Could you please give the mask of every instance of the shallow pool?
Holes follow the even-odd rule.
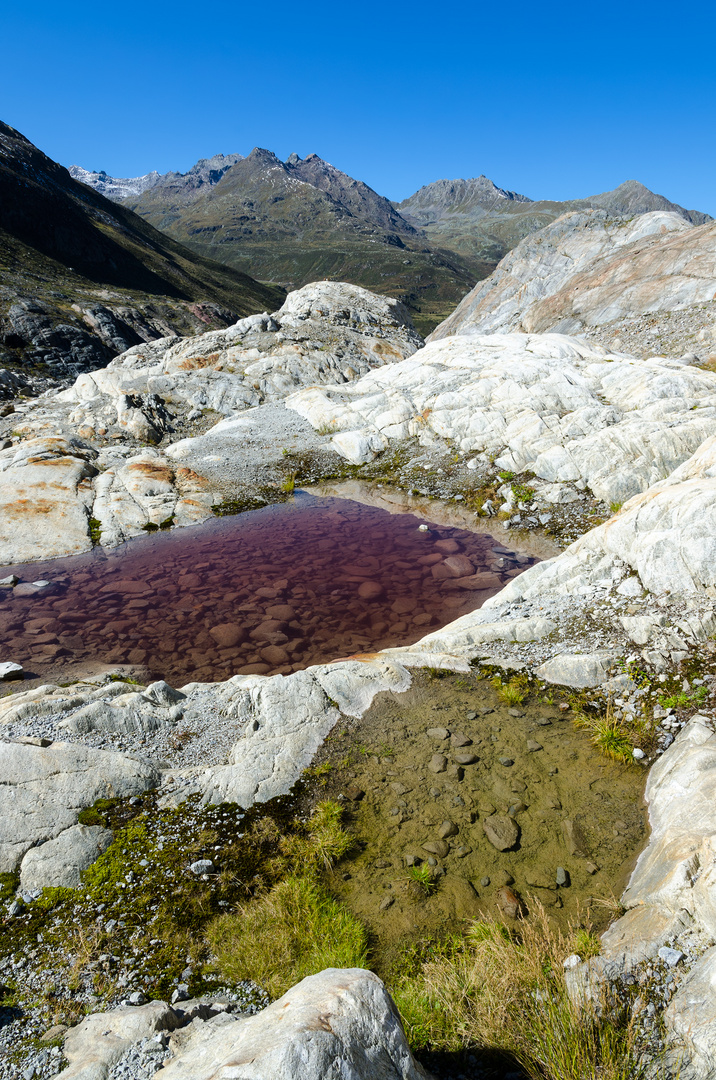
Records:
[[[15,573],[24,583],[48,579],[52,585],[23,596],[24,590],[7,590],[0,595],[0,641],[3,657],[21,663],[29,670],[52,663],[90,660],[115,664],[146,665],[154,675],[178,686],[190,680],[215,681],[240,673],[286,673],[357,653],[410,643],[480,605],[512,577],[537,560],[500,546],[488,535],[423,522],[410,514],[396,514],[344,498],[319,498],[299,491],[291,501],[234,517],[215,519],[201,525],[135,539],[111,551],[99,548],[80,556],[1,569],[0,577]]]

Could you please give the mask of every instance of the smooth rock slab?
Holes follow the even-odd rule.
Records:
[[[559,654],[535,669],[535,674],[549,683],[577,688],[592,688],[601,684],[607,677],[614,654],[606,649],[592,654]]]
[[[29,850],[25,855],[20,866],[20,882],[22,890],[33,890],[47,886],[75,888],[80,885],[81,872],[91,865],[111,844],[113,835],[111,831],[100,826],[86,826],[78,824],[66,830],[57,837]]]

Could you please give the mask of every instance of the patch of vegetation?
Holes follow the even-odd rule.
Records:
[[[658,702],[664,708],[670,709],[683,708],[692,705],[699,705],[703,703],[708,696],[709,691],[706,686],[701,686],[690,692],[682,690],[670,695],[662,694],[658,695]]]
[[[294,874],[282,881],[260,899],[239,907],[235,913],[220,916],[208,926],[207,937],[221,974],[235,980],[252,979],[277,998],[301,979],[329,967],[365,967],[367,960],[367,934],[362,924],[330,896],[314,876]]]
[[[420,669],[430,681],[433,681],[442,679],[454,673],[446,669],[431,667],[427,666]]]
[[[503,470],[498,472],[498,477],[502,482],[506,483],[512,481],[515,477],[515,472],[508,470]]]
[[[4,872],[0,874],[0,903],[10,901],[13,899],[19,887],[19,872]]]
[[[464,1051],[477,1046],[498,1047],[533,1080],[637,1080],[643,1075],[626,1009],[613,999],[577,1007],[567,993],[562,962],[570,950],[568,941],[552,926],[538,904],[534,919],[522,921],[514,931],[496,923],[474,922],[463,938],[450,938],[433,948],[422,961],[398,974],[392,990],[412,1046],[452,1052]]]
[[[514,676],[505,682],[500,676],[496,676],[490,681],[498,696],[505,704],[511,706],[517,706],[523,704],[529,693],[529,682],[526,675],[523,674]]]
[[[602,753],[614,760],[629,764],[634,764],[634,742],[630,739],[627,724],[617,717],[612,705],[608,704],[605,712],[593,716],[580,709],[575,712],[574,722],[576,726],[587,731],[592,742]]]
[[[280,489],[283,493],[290,494],[294,492],[296,485],[296,471],[289,473],[281,483]]]
[[[92,544],[95,546],[99,544],[102,530],[100,521],[94,517],[90,517],[88,522],[89,534]]]
[[[512,493],[515,500],[522,503],[529,503],[534,499],[535,493],[535,489],[523,484],[516,484],[512,483]]]
[[[581,960],[585,960],[600,954],[601,950],[601,942],[598,936],[587,928],[579,928],[573,933],[572,944],[572,951],[580,956]]]
[[[408,870],[408,877],[419,886],[425,894],[429,894],[436,886],[430,866],[426,863],[419,863],[421,864],[411,866]]]
[[[618,502],[610,502],[610,509],[613,514],[617,514],[621,509],[624,503]]]

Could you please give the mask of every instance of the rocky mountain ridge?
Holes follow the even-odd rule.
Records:
[[[158,232],[135,214],[74,179],[13,128],[0,124],[0,364],[26,374],[54,375],[97,367],[130,345],[174,332],[185,334],[213,326],[227,326],[239,316],[275,306],[282,293],[195,254]]]
[[[117,178],[109,176],[105,171],[91,171],[75,165],[68,167],[69,174],[76,180],[94,189],[104,196],[118,202],[129,197],[141,195],[144,191],[155,185],[163,178],[156,170],[144,175],[131,178]]]
[[[563,214],[593,208],[601,209],[614,216],[632,216],[659,211],[674,213],[692,224],[699,225],[712,220],[708,215],[698,211],[686,210],[662,196],[654,193],[637,181],[627,181],[613,190],[584,198],[564,201],[532,200],[525,196],[498,188],[484,176],[473,180],[439,181],[424,187],[407,199],[395,204],[406,219],[423,231],[430,242],[469,258],[478,258],[496,263],[525,237],[544,228]]]
[[[322,277],[345,280],[404,299],[424,333],[435,327],[436,317],[451,302],[457,302],[472,283],[487,276],[501,258],[525,236],[543,228],[565,212],[596,207],[615,215],[637,215],[660,210],[675,213],[696,225],[709,220],[708,215],[682,208],[634,181],[625,182],[613,191],[566,202],[537,201],[497,186],[486,177],[439,181],[426,185],[406,200],[392,203],[313,153],[302,159],[293,152],[284,163],[269,150],[256,148],[245,158],[231,154],[200,162],[186,174],[170,173],[123,201],[157,227],[199,252],[291,289]]]

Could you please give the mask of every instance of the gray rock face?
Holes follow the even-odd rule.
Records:
[[[20,889],[29,891],[49,886],[75,888],[79,886],[81,872],[91,865],[112,842],[112,832],[100,826],[86,826],[78,824],[67,829],[57,837],[27,851],[20,865]]]
[[[211,1080],[229,1075],[235,1080],[295,1080],[299,1075],[307,1080],[429,1080],[429,1076],[412,1057],[395,1006],[381,981],[370,972],[359,969],[329,969],[307,978],[256,1016],[236,1018],[223,1014],[210,1020],[195,1019],[187,1030],[177,1032],[169,1041],[174,1054],[165,1064],[161,1074],[168,1080]],[[125,1007],[90,1016],[68,1033],[64,1046],[70,1065],[61,1075],[64,1080],[106,1080],[110,1069],[134,1043],[157,1032],[175,1030],[180,1023],[176,1013],[162,1001],[135,1008]]]
[[[137,795],[159,783],[159,771],[151,765],[114,752],[94,749],[80,745],[56,742],[47,747],[18,743],[0,742],[0,873],[16,870],[30,848],[56,838],[76,824],[78,811],[92,805],[96,799]]]

